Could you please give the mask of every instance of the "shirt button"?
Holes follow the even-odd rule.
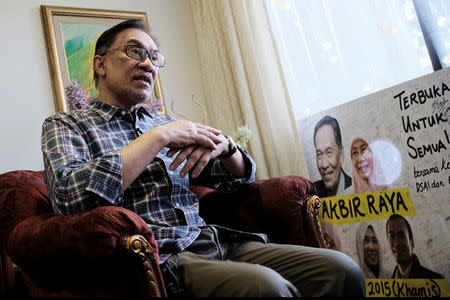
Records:
[[[122,116],[123,116],[127,113],[124,111],[121,112]]]
[[[181,206],[179,205],[181,204],[177,203],[175,205],[177,208]]]

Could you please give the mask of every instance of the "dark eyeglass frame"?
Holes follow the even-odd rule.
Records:
[[[131,58],[139,61],[143,61],[148,56],[151,63],[156,67],[161,68],[165,66],[165,56],[158,51],[147,51],[146,49],[136,45],[124,45],[126,46],[121,46],[104,52],[98,55],[103,56],[117,50],[123,50],[126,55]],[[134,57],[128,52],[130,47],[137,48],[140,52],[138,53],[145,53],[145,55],[139,55],[139,57]],[[152,60],[152,55],[157,55],[157,60]],[[157,61],[158,61],[162,59],[162,63],[158,64]]]

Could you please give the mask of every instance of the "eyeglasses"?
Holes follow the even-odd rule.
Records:
[[[127,46],[122,46],[102,53],[101,56],[105,55],[108,53],[118,50],[123,49],[126,55],[131,58],[136,60],[141,61],[145,60],[147,54],[149,58],[151,63],[155,66],[160,68],[164,67],[165,63],[165,56],[163,55],[158,51],[148,51],[144,48],[133,45],[125,45]]]

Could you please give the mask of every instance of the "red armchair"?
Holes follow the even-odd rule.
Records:
[[[0,296],[14,295],[20,282],[27,295],[42,297],[102,297],[139,296],[150,297],[167,296],[159,267],[158,248],[151,229],[137,214],[124,208],[111,206],[100,207],[77,215],[60,216],[53,213],[43,179],[43,171],[20,170],[0,174]],[[249,231],[266,233],[271,241],[321,247],[325,247],[317,211],[321,203],[310,180],[296,176],[287,176],[264,180],[259,180],[233,193],[225,193],[197,186],[191,186],[191,190],[200,198],[200,213],[207,223],[220,224]]]

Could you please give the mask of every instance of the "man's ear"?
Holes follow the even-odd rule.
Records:
[[[344,150],[343,146],[340,150],[340,158],[341,166],[344,160]]]
[[[99,55],[95,55],[93,59],[93,68],[97,74],[101,77],[105,75],[105,68],[104,57]]]

